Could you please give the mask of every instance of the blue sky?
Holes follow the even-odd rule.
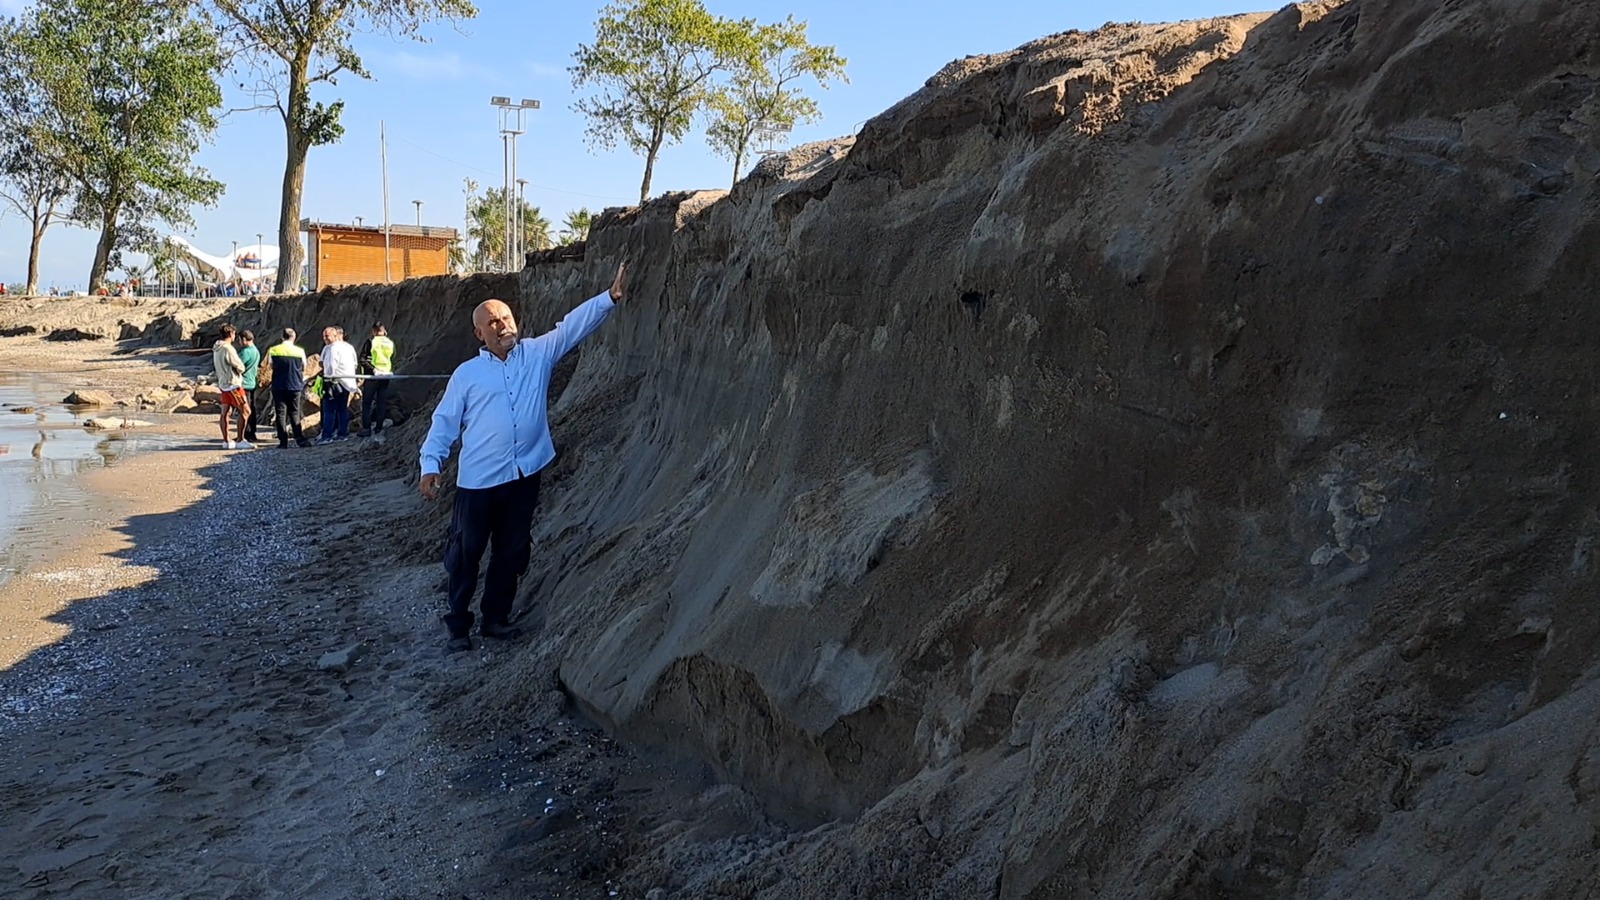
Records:
[[[528,180],[527,198],[557,225],[571,209],[626,205],[636,200],[644,161],[627,150],[590,150],[567,70],[578,44],[591,41],[602,2],[535,4],[520,0],[478,0],[480,15],[455,29],[442,22],[426,29],[428,44],[367,34],[357,45],[374,80],[342,78],[337,86],[320,85],[313,96],[324,102],[345,100],[342,142],[310,151],[302,214],[321,221],[382,223],[379,121],[387,131],[391,221],[415,224],[419,199],[423,224],[462,227],[465,178],[493,188],[502,182],[502,149],[492,95],[539,99],[543,108],[528,113],[519,147],[519,176]],[[772,22],[791,15],[808,23],[811,42],[834,45],[848,60],[849,83],[814,92],[822,107],[822,121],[795,129],[791,144],[851,134],[865,121],[914,91],[945,63],[967,55],[1005,51],[1044,35],[1072,29],[1092,29],[1111,21],[1163,22],[1255,11],[1265,7],[1245,0],[1088,0],[1070,4],[1025,0],[923,0],[914,4],[816,0],[802,6],[765,0],[706,0],[714,14]],[[275,112],[232,112],[196,160],[228,186],[216,207],[196,209],[196,226],[184,233],[198,246],[218,253],[275,236],[284,155],[282,123]],[[694,131],[681,143],[662,150],[651,191],[728,187],[732,165],[712,152]],[[40,284],[83,288],[97,235],[68,226],[53,226],[44,240]],[[28,240],[26,223],[12,210],[0,218],[0,279],[10,284],[24,280]],[[28,5],[26,0],[0,0],[0,13],[13,14]],[[244,107],[249,102],[237,89],[227,92],[230,105]]]

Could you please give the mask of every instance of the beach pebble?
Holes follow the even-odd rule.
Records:
[[[317,664],[318,669],[325,671],[338,672],[347,671],[363,655],[366,647],[365,643],[358,643],[342,650],[331,651],[322,655]]]
[[[83,427],[93,430],[113,430],[150,427],[153,423],[148,421],[136,419],[116,417],[96,417],[84,420]]]
[[[81,390],[75,391],[64,398],[62,402],[68,405],[91,406],[113,406],[117,404],[116,399],[108,392],[96,390]]]

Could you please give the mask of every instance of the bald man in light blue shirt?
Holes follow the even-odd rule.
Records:
[[[437,498],[442,467],[457,439],[461,447],[450,535],[444,562],[448,575],[449,612],[443,616],[450,633],[448,651],[471,650],[472,603],[483,553],[492,547],[481,603],[481,634],[487,638],[514,639],[522,632],[508,622],[518,582],[530,560],[532,517],[539,490],[538,472],[556,456],[548,425],[547,400],[549,382],[555,363],[601,324],[625,294],[625,265],[619,265],[611,288],[573,309],[550,331],[535,338],[520,338],[511,307],[497,299],[486,300],[473,311],[474,333],[485,345],[477,356],[459,365],[451,376],[421,448],[419,490],[428,501]]]

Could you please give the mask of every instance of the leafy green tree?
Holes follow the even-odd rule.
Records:
[[[341,71],[363,78],[371,77],[352,45],[356,33],[376,33],[422,41],[421,27],[440,18],[454,22],[475,17],[478,9],[468,0],[201,0],[234,42],[265,67],[274,70],[262,86],[285,123],[287,151],[282,187],[278,236],[281,255],[275,290],[287,291],[300,283],[304,259],[298,234],[307,155],[311,147],[335,143],[342,137],[342,100],[327,105],[311,100],[310,87],[322,81],[333,85]]]
[[[560,243],[564,245],[587,240],[593,217],[593,213],[585,207],[581,207],[568,213],[559,236]]]
[[[27,77],[46,113],[41,134],[52,136],[42,145],[71,183],[74,220],[101,231],[88,279],[90,291],[102,286],[108,269],[120,264],[121,250],[153,247],[157,221],[180,227],[192,223],[190,207],[214,202],[224,187],[191,162],[194,155],[215,129],[222,95],[216,81],[223,60],[214,30],[189,16],[185,4],[136,0],[40,0],[21,20],[28,60]]]
[[[664,144],[679,142],[711,95],[714,75],[748,52],[755,27],[751,20],[729,20],[712,15],[699,0],[621,0],[602,9],[593,44],[581,45],[574,55],[576,64],[570,68],[575,89],[594,84],[600,93],[581,100],[573,107],[587,117],[589,142],[610,150],[620,141],[646,158],[639,203],[648,200],[655,162]]]
[[[39,48],[37,33],[27,28],[20,19],[0,20],[0,123],[0,198],[29,221],[30,239],[26,280],[21,291],[31,295],[38,293],[38,262],[44,234],[51,225],[64,220],[71,187],[58,137],[51,126],[51,109],[33,85],[32,61]]]
[[[477,243],[471,258],[474,271],[495,271],[504,267],[507,243],[506,192],[504,188],[490,188],[480,195],[474,195],[468,205],[468,239]],[[528,250],[542,250],[552,246],[549,220],[542,216],[538,208],[527,203],[524,198],[513,199],[513,209],[520,209],[524,248]]]
[[[711,117],[706,138],[714,151],[733,161],[733,180],[736,184],[754,135],[760,130],[774,127],[791,128],[796,124],[814,122],[821,116],[817,101],[803,94],[797,82],[810,77],[825,90],[832,78],[849,83],[844,71],[846,62],[832,46],[811,45],[806,36],[807,24],[789,17],[783,22],[756,28],[752,51],[734,60],[728,84],[716,88],[706,104]]]

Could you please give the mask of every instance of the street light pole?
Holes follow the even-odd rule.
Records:
[[[514,184],[518,181],[517,164],[516,137],[524,133],[523,116],[527,110],[540,108],[540,101],[524,98],[518,103],[513,103],[510,97],[496,96],[491,98],[491,104],[498,109],[505,156],[503,191],[504,206],[506,210],[505,236],[506,264],[508,271],[518,271],[521,267],[518,257],[520,237],[523,230],[521,202],[514,204]],[[514,110],[516,128],[511,128],[511,114]]]
[[[258,243],[256,254],[256,269],[258,277],[261,270],[261,264],[263,256],[263,248],[262,244],[263,238],[263,233],[257,233]]]

